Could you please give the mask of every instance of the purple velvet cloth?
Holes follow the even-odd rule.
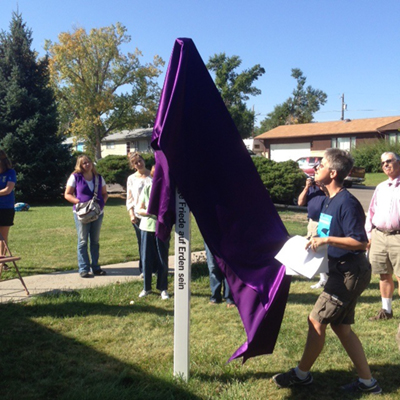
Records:
[[[206,242],[226,276],[247,334],[247,340],[233,355],[230,360],[243,356],[243,363],[250,357],[272,353],[280,328],[290,285],[290,277],[285,275],[285,269],[274,258],[287,239],[288,234],[265,188],[222,99],[192,40],[184,38],[176,40],[165,80],[153,134],[152,146],[155,150],[156,167],[149,207],[149,212],[158,216],[157,235],[164,240],[170,232],[175,221],[175,186],[179,188],[191,211]]]

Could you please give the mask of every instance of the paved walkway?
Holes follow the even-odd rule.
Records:
[[[40,294],[65,290],[72,290],[81,289],[112,284],[117,282],[122,283],[140,279],[139,274],[138,261],[129,262],[102,266],[108,275],[84,279],[80,277],[77,270],[72,271],[60,272],[22,277],[31,295],[27,296],[21,282],[18,278],[2,281],[0,281],[0,303],[24,301],[36,295]],[[192,252],[192,262],[205,261],[205,252]],[[174,270],[174,256],[169,256],[169,270],[172,274]]]

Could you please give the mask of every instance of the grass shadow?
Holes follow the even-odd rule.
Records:
[[[90,341],[87,337],[78,340],[61,335],[55,331],[33,321],[31,317],[50,316],[61,319],[84,312],[119,316],[132,312],[132,308],[79,303],[74,301],[66,304],[29,306],[22,304],[14,304],[0,305],[0,329],[2,340],[0,351],[0,374],[3,383],[0,387],[0,398],[5,399],[103,399],[201,399],[177,381],[158,378],[146,372],[134,362],[134,346],[132,350],[132,362],[126,363],[106,354],[94,350],[92,346],[82,343]],[[154,307],[141,305],[136,311],[161,312]],[[71,293],[71,298],[75,298],[77,294]]]
[[[357,379],[355,372],[331,369],[323,372],[312,371],[313,381],[312,385],[301,387],[294,387],[286,389],[278,389],[272,379],[275,374],[280,373],[285,371],[261,372],[250,372],[241,370],[237,370],[233,373],[224,372],[218,373],[196,373],[196,378],[204,382],[210,382],[217,381],[224,385],[230,385],[239,382],[245,382],[250,380],[256,384],[257,379],[263,382],[268,381],[267,386],[267,393],[270,386],[272,390],[280,391],[284,397],[278,397],[280,398],[298,400],[316,400],[325,399],[336,400],[366,398],[364,393],[347,394],[342,391],[340,387]],[[399,386],[397,377],[398,365],[394,364],[374,365],[370,365],[373,375],[378,381],[384,393],[389,395],[397,392]],[[272,395],[272,398],[276,397]]]

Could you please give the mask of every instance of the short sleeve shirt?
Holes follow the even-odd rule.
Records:
[[[322,204],[326,197],[325,193],[317,186],[315,185],[311,185],[307,192],[307,206],[308,218],[313,220],[314,221],[318,221],[319,219]]]
[[[365,224],[365,213],[359,201],[350,193],[345,188],[332,198],[326,197],[322,205],[321,213],[318,226],[318,235],[321,237],[333,236],[338,237],[350,237],[360,242],[366,242],[368,241],[364,226]],[[332,246],[328,246],[328,257],[340,258],[347,255],[360,253],[362,251],[351,251]]]
[[[10,182],[16,183],[16,173],[14,169],[9,169],[3,173],[0,174],[0,190],[6,188],[6,187],[9,181]],[[13,209],[14,207],[15,201],[15,197],[14,190],[9,193],[9,194],[4,196],[0,196],[0,209]]]

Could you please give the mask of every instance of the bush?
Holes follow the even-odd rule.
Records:
[[[273,202],[275,203],[288,204],[293,204],[293,199],[297,197],[305,183],[305,175],[296,162],[291,160],[283,162],[277,162],[261,157],[252,157],[253,161],[255,165],[263,183],[268,190]]]
[[[386,140],[382,139],[371,144],[367,143],[362,144],[352,151],[352,155],[356,166],[364,167],[367,172],[382,172],[381,165],[381,154],[385,152],[392,152],[400,154],[400,144],[392,144]]]
[[[110,155],[106,157],[97,161],[96,166],[97,171],[104,177],[105,181],[109,184],[119,184],[125,188],[126,186],[127,178],[134,172],[130,169],[128,157],[125,156]],[[150,153],[146,154],[141,154],[145,161],[146,168],[150,169],[155,163],[154,154]]]
[[[305,175],[299,168],[296,162],[292,161],[281,162],[277,162],[261,157],[254,157],[252,158],[258,172],[274,203],[289,204],[293,204],[293,199],[297,197],[305,183]],[[97,171],[103,176],[107,183],[111,184],[116,183],[126,188],[127,177],[134,172],[129,167],[129,162],[126,156],[109,155],[97,162],[96,167]],[[155,163],[154,154],[147,154],[142,154],[146,164],[146,168],[150,169]]]

